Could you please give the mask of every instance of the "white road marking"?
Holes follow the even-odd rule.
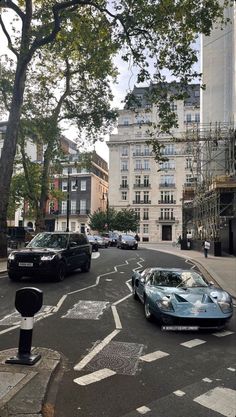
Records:
[[[77,370],[82,370],[100,351],[121,331],[119,330],[114,330],[113,332],[104,338],[102,342],[101,342],[87,355],[77,364],[74,366],[74,370],[79,371]]]
[[[128,294],[128,295],[119,300],[118,300],[114,303],[111,305],[116,306],[117,305],[128,298],[131,297],[132,294]]]
[[[93,252],[92,255],[92,259],[96,259],[100,257],[100,252]]]
[[[208,378],[204,378],[202,379],[204,382],[211,383],[212,381],[212,380]]]
[[[94,372],[90,374],[85,375],[81,377],[74,379],[74,382],[80,385],[84,385],[83,386],[91,384],[99,381],[103,379],[107,378],[116,374],[116,372],[111,370],[107,368],[105,368]]]
[[[116,308],[115,305],[112,305],[111,307],[115,323],[116,329],[122,329],[122,327],[120,319]]]
[[[61,298],[58,302],[56,306],[54,307],[53,311],[54,313],[58,312],[58,311],[62,305],[64,301],[67,297],[67,294],[65,294],[65,295],[61,297]]]
[[[192,340],[191,340],[187,342],[181,343],[181,345],[188,348],[192,348],[196,346],[200,345],[204,343],[206,343],[206,341],[199,339],[194,339]]]
[[[105,280],[105,281],[110,282],[114,280],[108,278],[106,279]]]
[[[156,360],[164,357],[169,356],[169,354],[165,352],[158,350],[160,351],[156,351],[152,353],[150,353],[141,357],[140,356],[140,360],[147,362],[152,362]]]
[[[143,415],[149,412],[150,411],[151,411],[148,407],[144,406],[137,408],[136,411],[141,414]]]
[[[177,396],[181,397],[185,395],[185,392],[184,392],[180,390],[176,390],[178,391],[174,391],[173,394],[175,394]]]
[[[195,398],[194,401],[203,406],[211,410],[213,410],[221,414],[226,417],[235,417],[236,392],[236,391],[228,388],[217,387],[213,389],[200,396]]]
[[[233,368],[229,367],[229,368],[226,369],[230,371],[232,372],[235,372],[236,370],[235,368]]]
[[[13,326],[4,330],[0,331],[0,335],[11,331],[19,327],[19,325],[14,325],[16,326]]]
[[[218,337],[222,337],[227,336],[235,333],[234,332],[230,331],[223,330],[225,331],[215,333],[211,333],[215,336]]]

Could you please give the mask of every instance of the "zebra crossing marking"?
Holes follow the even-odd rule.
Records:
[[[199,345],[206,343],[206,341],[199,339],[193,339],[191,340],[180,344],[183,346],[188,348],[192,348]]]
[[[116,372],[111,370],[107,368],[105,368],[94,372],[75,379],[73,381],[79,385],[83,385],[83,386],[91,384],[107,378],[116,374]]]
[[[181,397],[185,395],[185,392],[184,392],[180,390],[177,390],[172,393],[179,397]]]
[[[232,331],[228,331],[224,330],[222,331],[217,333],[213,333],[211,334],[217,337],[224,337],[235,333]]]
[[[226,417],[235,417],[236,392],[236,391],[229,388],[217,387],[195,398],[193,401],[207,408],[219,413]]]
[[[141,414],[143,415],[149,412],[150,411],[151,411],[148,407],[144,406],[137,408],[136,411]]]
[[[165,352],[159,350],[154,352],[153,352],[140,357],[140,360],[147,362],[152,362],[156,360],[164,357],[169,356],[169,354]]]

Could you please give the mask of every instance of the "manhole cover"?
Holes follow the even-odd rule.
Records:
[[[94,359],[88,364],[86,368],[93,371],[96,370],[106,368],[110,369],[114,371],[118,374],[129,375],[135,375],[138,370],[138,364],[139,358],[142,354],[145,345],[140,344],[119,342],[110,342],[100,353],[96,355]]]

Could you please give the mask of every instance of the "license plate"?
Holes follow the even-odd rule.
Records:
[[[25,262],[19,262],[18,266],[19,265],[21,267],[33,267],[33,263]]]
[[[202,313],[206,312],[206,309],[202,308],[195,308],[194,310],[193,308],[191,312],[194,313]]]

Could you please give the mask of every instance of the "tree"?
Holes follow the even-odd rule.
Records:
[[[198,33],[209,34],[214,20],[222,19],[222,8],[217,0],[209,0],[205,2],[196,2],[196,0],[121,0],[117,1],[95,0],[69,0],[65,1],[41,0],[20,0],[16,3],[11,0],[0,0],[0,12],[11,11],[15,14],[12,21],[13,32],[8,31],[4,18],[4,12],[0,16],[0,27],[7,40],[9,48],[14,57],[14,76],[7,129],[0,161],[0,241],[1,255],[6,255],[6,228],[7,211],[12,173],[15,156],[26,83],[29,73],[29,69],[36,61],[40,60],[40,55],[45,46],[49,47],[62,42],[68,49],[71,43],[70,32],[72,28],[76,27],[85,14],[91,16],[91,21],[99,16],[103,18],[104,28],[109,32],[114,50],[121,50],[123,59],[127,61],[132,60],[132,64],[138,68],[137,82],[150,81],[149,59],[153,60],[155,71],[154,82],[163,81],[163,69],[165,68],[184,85],[197,75],[191,66],[197,59],[193,44]],[[15,16],[20,20],[21,26],[20,30],[15,32]],[[88,22],[88,36],[92,31]],[[87,59],[81,49],[81,58]],[[98,60],[94,60],[95,67]],[[51,60],[51,66],[55,61]],[[225,0],[224,5],[229,2]]]
[[[116,221],[116,217],[117,213],[114,209],[109,207],[107,211],[102,211],[98,210],[89,216],[89,225],[92,230],[97,230],[99,233],[115,229]]]
[[[120,231],[124,231],[126,234],[128,231],[135,232],[136,232],[139,225],[139,220],[136,215],[133,209],[123,209],[122,210],[117,212],[115,219],[115,229]]]

